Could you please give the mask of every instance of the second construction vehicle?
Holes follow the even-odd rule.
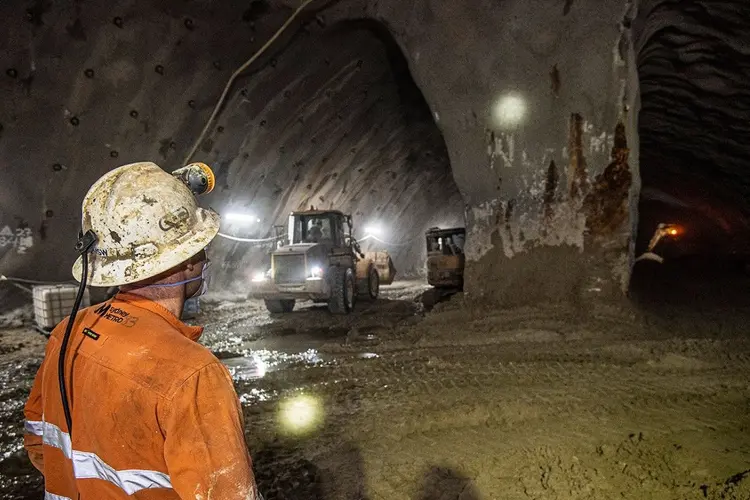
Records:
[[[656,253],[655,250],[660,243],[664,244],[671,241],[675,241],[684,234],[684,230],[680,225],[676,224],[659,223],[645,253],[639,256],[635,261],[649,260],[654,261],[660,264],[664,262],[664,257]]]
[[[346,314],[352,311],[358,296],[371,299],[378,298],[380,284],[392,284],[396,271],[388,252],[362,252],[357,242],[352,236],[352,217],[336,210],[312,210],[293,212],[289,217],[286,241],[272,252],[270,269],[256,273],[252,280],[250,298],[263,299],[268,310],[272,313],[286,313],[292,311],[297,301],[310,300],[320,303],[327,303],[331,314]]]
[[[432,287],[423,293],[421,299],[425,307],[430,308],[445,299],[463,290],[465,261],[464,249],[465,239],[465,228],[457,228],[443,229],[435,227],[426,231],[427,255],[427,281]]]
[[[435,288],[461,290],[463,286],[465,260],[464,249],[466,228],[459,228],[441,229],[436,227],[430,229],[426,232],[427,254],[427,275],[428,283]]]

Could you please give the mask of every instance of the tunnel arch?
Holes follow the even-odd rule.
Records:
[[[678,291],[686,287],[707,286],[709,281],[723,281],[722,276],[741,277],[750,252],[750,204],[746,201],[750,188],[743,173],[750,169],[747,120],[750,113],[750,88],[747,84],[747,71],[750,55],[746,48],[750,38],[735,19],[743,2],[708,3],[702,1],[672,4],[655,0],[642,1],[633,25],[641,94],[641,109],[639,117],[641,194],[639,201],[639,228],[635,244],[637,256],[646,251],[659,222],[679,224],[681,234],[675,239],[664,238],[653,251],[666,259],[662,265],[645,259],[634,266],[631,290],[635,296],[650,296],[655,292],[665,299],[672,294],[680,300],[694,300]]]
[[[463,200],[455,184],[445,142],[425,99],[413,79],[407,61],[395,39],[381,22],[369,19],[340,20],[317,33],[297,32],[266,66],[240,79],[209,139],[208,161],[216,166],[219,189],[208,202],[220,212],[246,212],[261,220],[255,228],[227,226],[231,236],[261,238],[273,235],[272,225],[281,225],[290,211],[315,206],[353,213],[357,238],[367,235],[366,226],[377,226],[383,231],[362,245],[366,249],[388,249],[402,277],[421,275],[424,267],[424,230],[434,226],[464,226]],[[261,265],[271,247],[220,239],[213,245],[222,263],[215,273],[221,287],[241,286],[255,268]]]

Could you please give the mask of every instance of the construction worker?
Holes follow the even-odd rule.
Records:
[[[120,292],[107,302],[79,311],[74,322],[65,357],[64,383],[58,384],[58,364],[66,319],[53,330],[25,409],[25,447],[32,462],[45,476],[45,499],[144,499],[259,500],[245,440],[242,410],[227,369],[205,348],[196,342],[203,328],[189,326],[178,320],[186,299],[205,292],[208,261],[205,249],[220,229],[217,213],[199,208],[189,187],[153,163],[134,163],[108,172],[91,187],[82,204],[82,231],[92,230],[99,239],[90,253],[89,284],[98,287],[120,286]],[[80,282],[82,271],[80,258],[73,267],[73,274]],[[67,387],[68,405],[63,405],[60,386]]]

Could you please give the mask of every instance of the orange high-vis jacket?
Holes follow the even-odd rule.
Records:
[[[32,463],[44,474],[46,500],[117,500],[121,499],[158,500],[260,500],[255,484],[250,457],[246,446],[242,411],[228,371],[208,350],[196,342],[203,328],[185,325],[165,308],[154,302],[133,294],[119,294],[110,301],[82,310],[77,316],[66,354],[66,381],[72,417],[72,436],[66,424],[58,383],[58,357],[67,319],[53,330],[25,409],[25,445]]]

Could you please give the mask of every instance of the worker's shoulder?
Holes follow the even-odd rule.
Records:
[[[177,330],[164,329],[137,334],[130,338],[118,337],[111,347],[112,351],[125,350],[114,368],[163,397],[170,397],[175,391],[198,372],[212,365],[220,365],[220,361],[205,347],[185,337]]]
[[[147,314],[138,314],[137,321],[126,323],[117,323],[104,317],[96,317],[90,316],[89,327],[102,341],[100,347],[95,347],[93,342],[88,354],[93,358],[110,369],[138,384],[166,398],[197,372],[213,364],[220,364],[219,360],[208,349],[191,339],[170,322],[160,320]],[[121,311],[117,317],[132,318],[141,311],[128,310],[132,316],[122,316],[125,312]]]

